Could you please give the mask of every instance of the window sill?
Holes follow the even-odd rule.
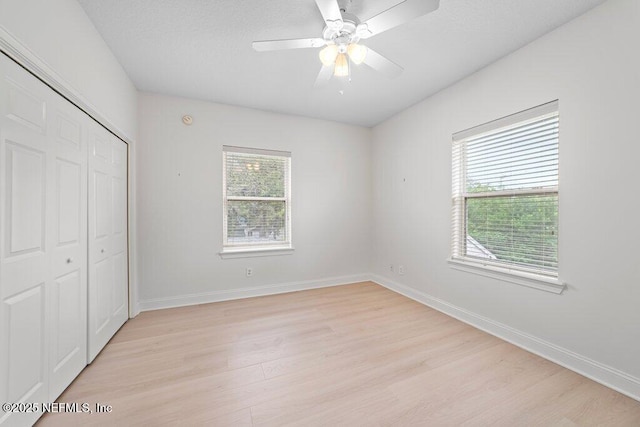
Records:
[[[219,252],[219,256],[224,259],[246,258],[251,257],[272,256],[289,255],[293,254],[294,248],[290,246],[275,246],[273,247],[247,248],[227,248]]]
[[[555,278],[523,272],[492,266],[485,265],[479,262],[449,258],[447,261],[453,269],[505,281],[540,290],[557,294],[561,294],[566,288],[566,284]]]

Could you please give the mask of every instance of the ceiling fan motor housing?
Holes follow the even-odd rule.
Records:
[[[342,12],[343,19],[331,22],[328,22],[323,31],[323,37],[327,44],[335,44],[342,48],[344,48],[351,43],[357,43],[360,38],[357,34],[356,30],[359,24],[359,22],[356,16]]]

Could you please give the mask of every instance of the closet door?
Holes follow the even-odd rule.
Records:
[[[52,280],[50,296],[50,308],[51,318],[49,323],[50,351],[50,402],[57,398],[87,364],[87,165],[86,144],[83,139],[82,121],[89,119],[61,98],[55,98],[49,105],[49,123],[52,136],[50,147],[55,173],[54,179],[50,181],[54,199],[51,207],[53,233],[52,258]]]
[[[47,89],[0,54],[0,300],[0,402],[48,402],[48,343],[49,329],[47,302],[52,282],[50,270],[51,237],[52,233],[49,209],[54,193],[47,188],[54,175],[55,169],[48,151],[47,120]],[[31,424],[39,414],[13,414],[0,412],[0,423],[13,424]]]
[[[127,146],[11,60],[0,53],[0,403],[53,402],[95,355],[128,318],[127,209]],[[0,425],[30,425],[38,419],[39,411],[17,414],[0,412]],[[92,280],[89,294],[87,276]]]
[[[128,318],[128,306],[127,302],[128,290],[127,235],[126,219],[127,207],[126,201],[127,195],[127,149],[126,144],[96,125],[91,129],[89,139],[89,363],[93,360],[104,346]]]

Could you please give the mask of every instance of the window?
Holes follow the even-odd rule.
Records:
[[[223,205],[224,210],[223,239],[223,253],[258,252],[269,252],[291,249],[290,194],[290,183],[291,155],[287,152],[224,146],[223,151]]]
[[[540,281],[563,288],[557,281],[558,261],[558,163],[559,129],[558,103],[556,101],[453,135],[452,262]]]

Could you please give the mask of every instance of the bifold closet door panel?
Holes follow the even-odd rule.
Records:
[[[50,267],[51,239],[49,215],[49,205],[53,194],[47,188],[48,181],[53,178],[54,168],[48,153],[49,148],[47,130],[47,91],[28,75],[19,72],[3,55],[0,59],[0,206],[0,402],[46,402],[48,398],[48,315],[47,304],[51,283]],[[4,425],[27,423],[38,418],[27,414],[13,414],[2,412],[0,418]]]
[[[127,210],[127,174],[127,145],[97,125],[89,130],[89,186],[88,190],[89,210],[89,363],[93,360],[100,351],[128,318],[128,297],[127,228],[126,224]]]
[[[111,316],[116,326],[114,333],[125,323],[129,316],[128,293],[129,295],[128,280],[128,236],[127,215],[128,211],[127,196],[127,181],[128,149],[127,144],[115,137],[111,136],[111,142],[113,157],[111,181],[113,222],[111,249],[114,269],[114,286],[112,294],[112,309]]]
[[[87,364],[87,163],[87,154],[83,123],[91,119],[62,99],[57,97],[49,105],[49,112],[54,158],[55,177],[51,182],[51,190],[55,196],[51,207],[53,224],[52,269],[53,278],[50,295],[50,397],[52,402],[66,388]]]

